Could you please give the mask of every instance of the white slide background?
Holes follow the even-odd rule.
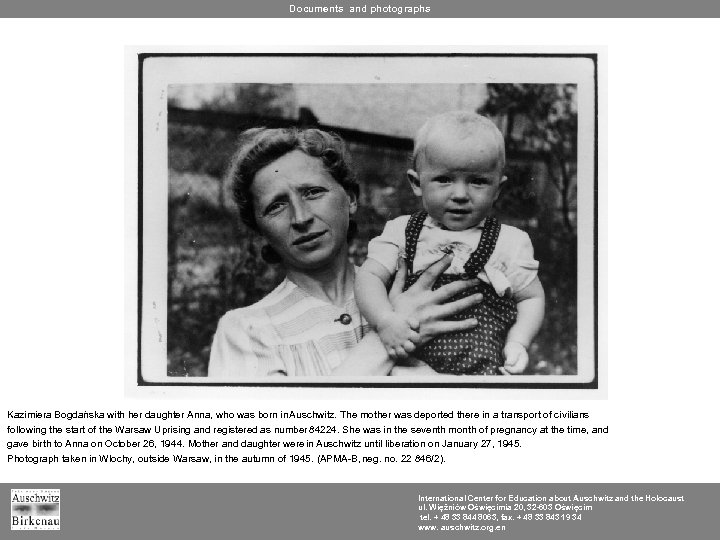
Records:
[[[3,335],[0,402],[6,410],[202,410],[280,408],[371,410],[460,408],[464,410],[576,409],[589,412],[597,425],[610,425],[610,434],[589,444],[554,439],[517,453],[495,453],[488,467],[472,460],[456,460],[442,467],[373,468],[314,467],[229,469],[225,467],[34,466],[0,463],[0,478],[8,482],[322,482],[720,482],[717,460],[717,387],[720,374],[717,334],[717,238],[719,111],[717,106],[719,21],[667,20],[190,20],[1,20],[2,78],[0,84],[0,131],[3,241],[2,274]],[[175,47],[203,50],[303,52],[310,49],[402,47],[408,51],[476,51],[526,46],[553,52],[562,48],[604,47],[606,94],[601,96],[600,174],[606,181],[600,197],[600,352],[607,355],[607,399],[591,400],[503,400],[490,391],[459,391],[448,402],[448,392],[388,390],[336,391],[292,390],[285,402],[232,388],[211,400],[185,397],[158,400],[125,397],[127,345],[135,342],[134,312],[126,301],[134,297],[134,220],[127,188],[136,170],[125,170],[128,136],[127,105],[126,46]]]

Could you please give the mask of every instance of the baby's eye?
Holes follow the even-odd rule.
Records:
[[[482,177],[476,177],[470,179],[470,183],[473,185],[479,185],[477,186],[484,185],[488,185],[491,183],[490,179]]]
[[[446,184],[451,182],[451,179],[448,177],[444,176],[441,176],[433,178],[433,181],[442,184]]]

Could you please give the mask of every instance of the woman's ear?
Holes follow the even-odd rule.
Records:
[[[348,197],[349,203],[349,211],[350,215],[353,215],[357,210],[357,198],[358,198],[356,194],[351,192],[346,192]]]
[[[407,172],[407,177],[411,188],[413,192],[416,196],[421,196],[422,194],[420,186],[420,181],[417,172],[410,168]]]

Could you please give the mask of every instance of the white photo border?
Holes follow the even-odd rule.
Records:
[[[598,389],[601,374],[598,353],[598,200],[599,196],[598,159],[598,52],[519,52],[385,52],[235,53],[148,52],[137,55],[137,331],[136,386],[154,386],[359,387],[565,389]],[[382,83],[474,83],[515,82],[545,84],[578,84],[578,203],[577,207],[578,269],[578,326],[577,375],[518,375],[510,377],[433,377],[411,378],[361,377],[345,378],[331,377],[258,378],[233,381],[221,381],[206,377],[179,377],[167,375],[167,228],[167,86],[172,84],[229,83],[329,83],[334,84],[373,83],[379,77]],[[442,70],[423,69],[423,65],[431,63],[436,68],[438,59],[443,59]]]

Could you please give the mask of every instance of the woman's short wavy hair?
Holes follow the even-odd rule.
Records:
[[[243,132],[240,136],[238,148],[231,162],[228,175],[232,183],[233,196],[238,208],[240,220],[254,230],[258,229],[255,217],[255,212],[251,190],[253,182],[258,171],[291,151],[299,150],[310,156],[319,158],[330,175],[350,194],[359,196],[359,186],[352,169],[349,155],[345,143],[338,135],[318,129],[278,128],[274,129],[264,128],[253,128]]]

